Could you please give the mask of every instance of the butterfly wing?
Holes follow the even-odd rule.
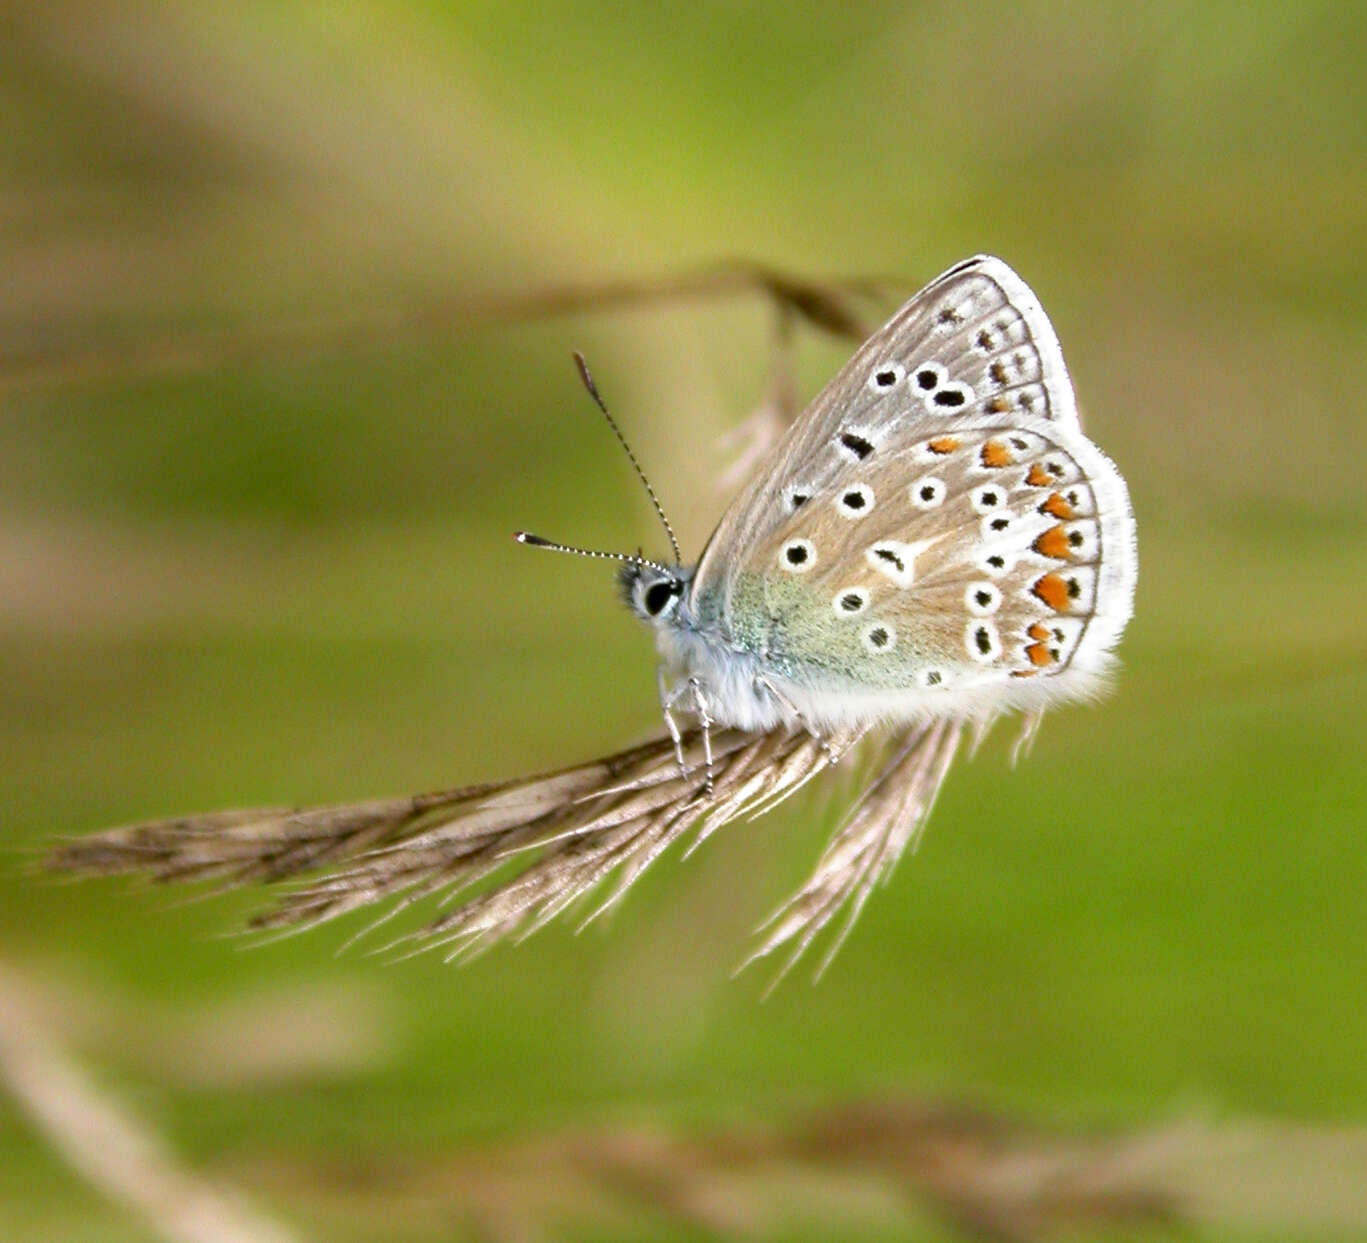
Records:
[[[1079,424],[1071,386],[1054,331],[1033,293],[1003,261],[990,256],[978,256],[954,266],[916,294],[873,334],[796,420],[755,471],[752,483],[733,501],[704,553],[696,579],[700,585],[724,576],[725,562],[740,535],[751,540],[773,529],[796,503],[853,461],[861,461],[883,445],[914,439],[925,426],[947,430],[984,417],[998,421],[1007,410],[1074,428]]]
[[[1052,328],[1029,288],[1000,260],[980,257],[953,268],[912,299],[862,347],[781,440],[754,482],[727,512],[700,565],[693,587],[694,614],[757,650],[808,717],[833,725],[942,709],[951,690],[964,707],[1034,706],[1060,693],[1077,696],[1093,688],[1130,613],[1135,567],[1132,514],[1123,479],[1080,430],[1071,386]]]

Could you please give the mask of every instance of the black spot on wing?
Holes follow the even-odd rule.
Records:
[[[868,439],[854,432],[846,431],[840,434],[840,442],[844,448],[848,450],[862,461],[872,454],[875,446]]]

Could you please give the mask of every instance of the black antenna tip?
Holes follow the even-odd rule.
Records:
[[[526,531],[516,531],[513,538],[518,542],[524,544],[530,544],[536,546],[547,546],[549,542],[541,537]]]

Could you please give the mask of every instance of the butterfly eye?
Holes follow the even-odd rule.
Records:
[[[679,591],[679,584],[674,581],[668,580],[658,582],[649,587],[644,594],[643,602],[646,612],[651,616],[658,616],[677,598]]]

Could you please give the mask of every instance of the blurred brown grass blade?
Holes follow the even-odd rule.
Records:
[[[87,345],[59,342],[0,355],[0,393],[75,383],[208,369],[236,361],[363,343],[377,343],[426,334],[465,331],[567,313],[690,298],[759,293],[823,331],[861,342],[872,327],[856,307],[859,299],[879,299],[911,289],[909,282],[892,278],[858,277],[823,280],[801,277],[746,260],[727,260],[681,273],[658,277],[549,285],[516,293],[312,317],[258,325],[242,325],[218,331],[189,331],[144,339]]]
[[[306,1191],[330,1199],[335,1214],[395,1221],[416,1202],[437,1206],[472,1239],[518,1243],[560,1240],[573,1220],[579,1237],[621,1237],[624,1204],[691,1238],[789,1238],[800,1221],[802,1238],[951,1238],[993,1243],[1078,1243],[1082,1240],[1323,1240],[1361,1239],[1367,1226],[1367,1186],[1362,1177],[1367,1129],[1350,1125],[1183,1115],[1137,1127],[1069,1125],[954,1103],[882,1093],[875,1099],[836,1100],[798,1112],[770,1106],[759,1117],[680,1121],[667,1110],[636,1110],[633,1119],[563,1130],[537,1125],[501,1137],[425,1154],[370,1151],[344,1166],[264,1149],[251,1170],[277,1201]]]
[[[704,792],[702,741],[697,730],[684,737],[686,774],[680,771],[672,743],[666,736],[600,760],[533,777],[413,796],[307,809],[256,809],[159,820],[100,832],[59,844],[46,857],[49,870],[75,874],[139,873],[157,882],[214,881],[224,888],[304,878],[251,922],[255,929],[282,932],[316,926],[365,907],[382,910],[367,932],[423,898],[440,897],[450,908],[390,944],[413,953],[448,946],[448,959],[468,956],[502,940],[523,937],[601,889],[606,891],[584,915],[585,924],[617,903],[654,860],[691,830],[696,844],[738,816],[761,813],[794,793],[830,764],[827,747],[842,756],[854,750],[858,733],[820,740],[800,731],[756,734],[729,729],[713,734],[713,792]],[[791,966],[840,909],[848,908],[850,925],[875,882],[885,876],[923,821],[954,752],[960,728],[940,721],[864,749],[886,762],[848,814],[809,882],[777,915],[777,926],[755,957],[792,942]]]
[[[24,978],[0,964],[0,1089],[9,1094],[58,1156],[100,1192],[135,1215],[147,1235],[171,1243],[292,1243],[300,1236],[243,1200],[235,1188],[197,1173],[182,1162],[148,1123],[102,1088],[65,1050],[58,1032],[44,1022]]]

